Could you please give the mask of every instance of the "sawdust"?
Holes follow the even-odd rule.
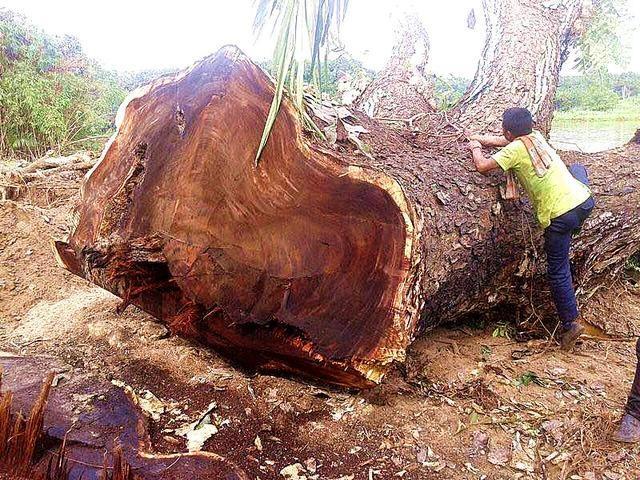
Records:
[[[97,287],[86,290],[81,290],[61,300],[53,301],[40,301],[28,310],[23,319],[11,334],[31,340],[41,338],[55,339],[67,336],[72,331],[83,328],[91,329],[91,324],[86,320],[92,316],[92,310],[98,310],[105,300],[114,300],[114,296],[108,292]]]

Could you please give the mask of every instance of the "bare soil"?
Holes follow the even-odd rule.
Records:
[[[623,278],[613,278],[610,284],[592,293],[584,312],[585,319],[616,338],[594,336],[581,342],[571,354],[560,351],[554,341],[542,338],[518,343],[509,332],[514,321],[507,312],[491,320],[446,326],[430,332],[413,344],[407,363],[388,376],[380,387],[367,392],[341,391],[299,379],[260,375],[237,367],[208,348],[168,334],[165,327],[133,306],[116,315],[119,299],[56,266],[48,242],[67,234],[67,216],[76,196],[80,174],[71,174],[52,182],[65,188],[32,191],[17,201],[0,201],[0,346],[4,371],[3,388],[15,390],[17,406],[26,409],[47,370],[59,371],[44,426],[53,444],[70,431],[74,448],[69,451],[69,463],[91,479],[91,452],[102,454],[116,437],[131,448],[130,461],[141,478],[287,478],[279,472],[299,462],[297,478],[342,479],[501,479],[524,478],[575,479],[640,479],[640,447],[620,445],[609,439],[621,415],[636,364],[634,341],[640,325],[640,289]],[[175,430],[197,420],[208,410],[218,431],[205,441],[204,450],[217,455],[177,455],[187,451],[186,439]],[[143,413],[130,399],[149,397],[148,391],[156,397],[161,408],[155,419]]]

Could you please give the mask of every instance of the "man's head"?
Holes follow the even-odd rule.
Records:
[[[529,110],[525,108],[508,108],[503,115],[503,123],[502,121],[504,135],[507,140],[512,141],[521,136],[530,134],[532,132],[533,124],[532,116]]]

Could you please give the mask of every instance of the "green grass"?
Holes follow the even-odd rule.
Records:
[[[563,122],[589,121],[608,122],[613,122],[622,121],[629,122],[636,121],[640,128],[640,98],[635,97],[622,100],[612,109],[604,111],[577,110],[561,111],[556,111],[554,117],[554,121]]]

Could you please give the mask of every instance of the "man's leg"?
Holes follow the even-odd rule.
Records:
[[[548,279],[552,297],[563,327],[562,348],[571,348],[584,329],[576,321],[579,316],[570,267],[569,255],[572,233],[579,221],[575,212],[569,212],[564,215],[553,220],[551,224],[545,231],[545,249],[547,257],[547,267]]]
[[[578,311],[577,306],[570,268],[569,254],[571,241],[571,234],[572,230],[566,229],[561,226],[552,224],[545,232],[545,249],[547,257],[547,272],[551,294],[559,316],[564,327],[569,326],[578,316]]]
[[[590,184],[587,171],[585,167],[581,164],[577,163],[568,167],[568,168],[573,177],[585,185],[589,186]],[[587,201],[577,208],[578,208],[580,216],[580,224],[588,217],[595,205],[594,197],[590,197]]]
[[[626,406],[626,412],[631,415],[640,421],[640,339],[637,340],[636,347],[636,354],[638,361],[636,367],[636,371],[634,381],[632,387]]]
[[[636,344],[636,355],[638,360],[636,366],[636,371],[635,376],[627,402],[624,415],[621,421],[619,428],[614,437],[614,439],[621,442],[632,443],[640,442],[640,338]]]

